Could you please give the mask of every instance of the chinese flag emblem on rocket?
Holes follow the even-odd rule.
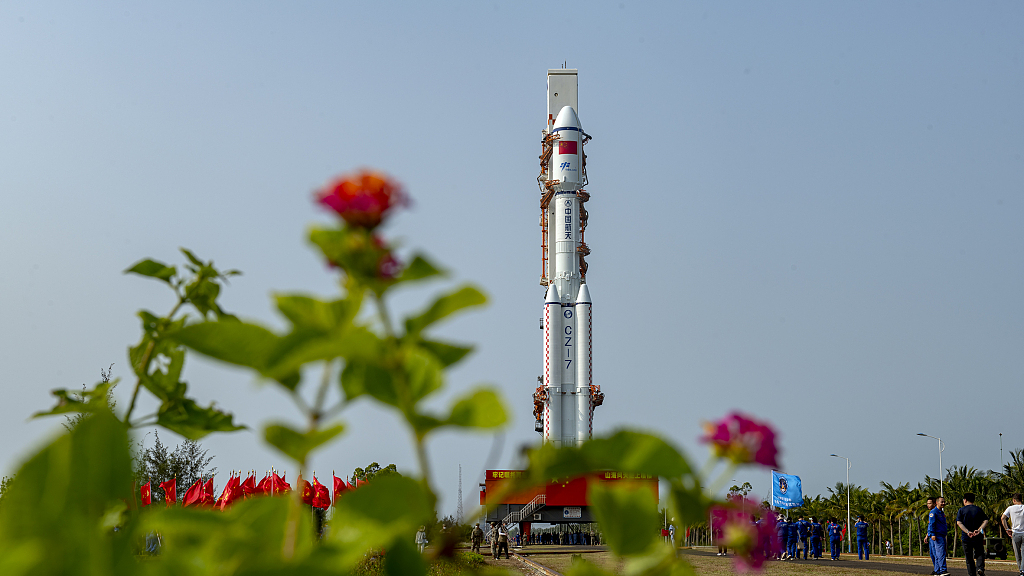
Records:
[[[577,145],[578,143],[574,140],[570,140],[566,141],[558,141],[558,154],[578,154]]]

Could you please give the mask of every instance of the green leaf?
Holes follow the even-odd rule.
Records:
[[[169,360],[166,371],[157,369],[150,374],[144,376],[139,379],[147,389],[160,399],[164,401],[183,397],[187,389],[186,383],[179,382],[185,358],[185,350],[180,347],[165,346],[159,353]]]
[[[279,311],[298,329],[305,329],[326,332],[336,329],[351,319],[354,314],[350,312],[348,303],[345,299],[326,302],[304,295],[276,295],[275,300]]]
[[[123,272],[128,273],[132,273],[144,276],[155,278],[171,284],[170,279],[177,273],[175,268],[150,259],[146,259],[138,262]]]
[[[187,258],[192,264],[200,268],[204,266],[204,263],[189,250],[182,247],[178,249],[187,257]]]
[[[375,363],[358,360],[350,360],[342,371],[340,379],[341,385],[346,401],[351,401],[363,395],[368,395],[386,404],[397,407],[399,400],[392,376],[386,369]]]
[[[341,550],[339,570],[345,570],[362,561],[367,550],[385,548],[402,538],[411,543],[418,527],[432,522],[434,515],[434,502],[425,489],[423,483],[410,478],[397,475],[390,475],[376,478],[367,484],[337,500],[327,543]]]
[[[669,478],[693,478],[693,473],[687,461],[679,451],[657,436],[633,431],[621,430],[608,437],[599,437],[584,443],[581,447],[559,448],[546,444],[530,452],[530,482],[537,483],[554,478],[573,477],[594,471],[613,471]]]
[[[213,432],[230,432],[245,429],[245,426],[234,424],[232,414],[215,409],[213,405],[203,408],[192,399],[178,397],[167,400],[160,407],[157,414],[157,424],[192,440],[198,440]]]
[[[127,428],[108,411],[94,414],[84,419],[68,434],[62,435],[30,458],[16,473],[0,507],[0,574],[105,574],[118,576],[136,573],[139,565],[133,559],[130,518],[114,514],[128,502],[133,502],[132,472],[128,446]],[[118,518],[125,522],[117,532],[103,525],[103,521]]]
[[[50,393],[58,399],[55,407],[48,411],[43,411],[33,414],[32,418],[73,413],[102,413],[110,411],[107,404],[109,390],[118,383],[119,379],[112,381],[99,383],[91,390],[74,391],[66,389],[54,389]]]
[[[415,316],[405,319],[405,326],[407,335],[417,335],[425,329],[440,320],[447,317],[456,312],[471,307],[486,304],[486,298],[482,292],[475,287],[466,285],[455,291],[438,297],[426,310]]]
[[[428,351],[436,357],[442,366],[446,368],[460,361],[473,350],[473,346],[462,346],[436,341],[427,340],[423,339],[418,342],[418,346]]]
[[[266,366],[262,369],[265,376],[281,381],[290,375],[297,374],[303,365],[311,362],[334,359],[340,357],[374,359],[379,356],[382,348],[380,338],[364,327],[351,326],[343,330],[327,333],[305,329],[298,329],[282,338],[273,351],[266,359]]]
[[[154,507],[143,512],[135,536],[138,542],[144,541],[145,535],[155,532],[161,535],[164,543],[159,557],[130,558],[137,573],[196,575],[214,573],[245,575],[272,574],[319,576],[328,572],[323,566],[330,562],[331,558],[322,558],[321,566],[309,566],[313,555],[326,553],[325,547],[319,546],[314,535],[310,514],[295,514],[298,521],[294,555],[290,560],[283,559],[282,555],[290,511],[298,506],[292,498],[274,497],[259,497],[237,501],[224,511],[191,507],[187,508],[175,507],[165,509]],[[210,567],[230,567],[229,571],[214,570]]]
[[[422,556],[410,538],[397,537],[387,549],[385,560],[385,573],[389,576],[422,576],[427,574],[427,566]]]
[[[640,555],[650,551],[657,543],[656,530],[659,526],[659,518],[657,494],[653,492],[649,483],[635,484],[623,481],[614,483],[591,483],[588,489],[589,499],[595,518],[600,525],[605,539],[612,551],[619,556],[631,556]]]
[[[433,355],[418,349],[412,349],[407,352],[403,365],[406,375],[406,381],[409,387],[410,399],[415,404],[443,386],[443,374],[441,364]]]
[[[693,479],[688,482],[674,479],[670,481],[669,492],[677,521],[682,524],[695,524],[703,521],[707,518],[706,511],[711,503],[701,488],[700,484]]]
[[[482,429],[499,427],[507,423],[507,416],[503,403],[497,393],[492,389],[479,388],[473,391],[457,400],[452,409],[450,415],[447,419],[448,424],[456,426]]]
[[[282,339],[272,332],[258,325],[237,321],[229,321],[206,322],[190,325],[168,334],[169,338],[186,346],[203,355],[229,363],[247,367],[262,371],[266,364],[266,360]]]
[[[266,441],[287,456],[301,464],[305,462],[310,452],[330,441],[343,432],[344,426],[339,424],[326,428],[303,432],[299,432],[284,424],[276,424],[265,427],[264,434]]]
[[[413,282],[440,275],[444,275],[444,271],[438,268],[432,263],[422,254],[416,254],[411,262],[406,266],[398,277],[397,282]]]

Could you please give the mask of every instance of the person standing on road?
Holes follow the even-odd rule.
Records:
[[[803,549],[803,558],[806,560],[809,554],[810,522],[806,520],[801,516],[798,520],[797,524],[798,528],[798,536]]]
[[[929,547],[933,560],[933,575],[938,576],[948,576],[946,561],[946,539],[948,530],[946,518],[943,509],[945,505],[944,497],[934,497],[929,498],[934,501],[935,507],[929,511],[929,516],[927,532]]]
[[[476,553],[480,553],[480,549],[483,541],[484,533],[479,524],[477,522],[471,534],[472,542],[472,552]]]
[[[856,530],[858,557],[859,560],[868,560],[869,558],[870,547],[867,530],[869,525],[864,521],[864,517],[862,515],[858,517],[858,521],[853,525]]]
[[[797,522],[792,522],[787,525],[787,553],[790,560],[797,559],[798,555],[797,548],[798,536],[799,530]]]
[[[1012,505],[1005,510],[1000,519],[1003,527],[1006,533],[1012,540],[1012,544],[1014,556],[1018,564],[1020,576],[1024,576],[1024,550],[1021,549],[1024,547],[1024,495],[1018,492],[1012,495]],[[1010,526],[1007,526],[1007,519],[1010,519]]]
[[[841,545],[841,532],[839,524],[835,520],[834,518],[830,518],[828,524],[828,531],[831,556],[831,560],[838,560],[839,558]]]
[[[779,559],[783,560],[787,559],[786,549],[788,529],[788,524],[784,518],[780,516],[776,525],[777,536],[779,555]]]
[[[491,549],[492,559],[497,559],[498,553],[498,526],[496,522],[491,523],[490,539],[490,543]]]
[[[420,553],[424,553],[423,552],[427,543],[426,532],[425,526],[420,526],[415,536],[415,542],[417,546]]]
[[[810,536],[811,552],[812,558],[819,559],[821,558],[822,550],[822,545],[823,529],[821,524],[815,517],[811,517],[810,522]]]
[[[972,493],[964,493],[963,498],[964,506],[959,509],[956,516],[956,523],[961,531],[961,536],[964,547],[965,558],[969,576],[985,576],[985,543],[984,530],[990,520],[982,509],[974,504],[976,496]]]
[[[496,559],[500,558],[502,550],[504,550],[506,559],[510,559],[509,552],[509,540],[508,533],[505,527],[502,524],[498,529],[498,545]]]
[[[935,497],[929,496],[926,500],[926,507],[929,512],[934,509],[935,505]],[[929,551],[929,555],[934,567],[935,561],[935,557],[929,543],[928,547]],[[926,541],[930,542],[930,537],[926,537]],[[933,569],[932,575],[936,574],[935,570]]]

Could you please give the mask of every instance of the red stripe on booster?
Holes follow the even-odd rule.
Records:
[[[558,154],[578,154],[577,147],[577,141],[573,140],[567,141],[558,141]]]

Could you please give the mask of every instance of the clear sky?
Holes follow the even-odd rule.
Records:
[[[628,425],[665,434],[701,464],[700,423],[737,408],[773,422],[781,435],[783,470],[803,476],[805,493],[816,494],[845,478],[844,463],[828,456],[834,452],[852,458],[851,482],[868,487],[937,475],[936,445],[916,432],[944,437],[943,464],[999,468],[999,432],[1007,449],[1024,448],[1024,225],[1024,4],[1017,2],[461,2],[7,2],[0,4],[0,357],[2,380],[0,466],[9,473],[29,450],[60,429],[57,420],[26,421],[30,413],[51,405],[48,389],[94,383],[103,367],[130,381],[125,349],[138,338],[137,309],[168,310],[170,296],[158,283],[120,273],[143,256],[179,263],[179,245],[244,272],[223,295],[227,310],[274,327],[283,324],[270,308],[270,290],[332,294],[334,279],[303,241],[308,224],[329,219],[311,203],[311,191],[335,175],[363,165],[384,169],[406,184],[416,204],[391,222],[387,233],[428,250],[460,280],[477,282],[491,295],[490,307],[445,324],[437,333],[480,345],[475,355],[452,375],[446,397],[483,380],[500,386],[514,415],[495,467],[513,466],[519,446],[540,439],[533,430],[531,397],[541,365],[537,159],[548,68],[579,68],[580,120],[589,134],[589,284],[594,300],[594,377],[608,398],[594,418],[597,433]],[[314,459],[320,477],[377,461],[415,469],[408,437],[391,414],[361,403],[342,415],[351,432]],[[298,418],[285,397],[248,374],[194,358],[185,375],[201,402],[215,400],[256,431],[269,420]],[[466,499],[472,498],[493,441],[490,436],[443,434],[430,447],[443,513],[453,513],[460,462]],[[286,466],[252,431],[205,440],[221,470]],[[738,472],[763,496],[770,486],[767,470]],[[403,293],[396,305],[408,310],[439,288]]]

